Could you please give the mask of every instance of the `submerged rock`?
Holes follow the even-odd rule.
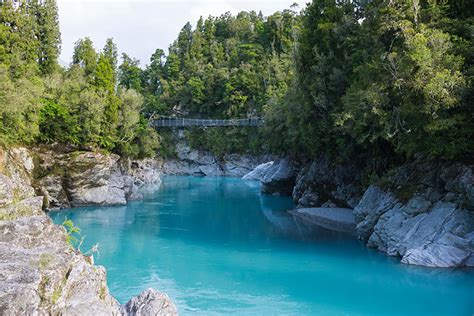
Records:
[[[296,171],[292,164],[286,159],[277,159],[272,165],[268,167],[261,181],[262,185],[262,192],[269,194],[275,194],[290,195],[293,188],[296,175]]]
[[[174,305],[167,295],[156,291],[156,290],[150,288],[145,290],[137,296],[131,299],[128,303],[124,305],[122,311],[124,316],[142,316],[165,315],[177,315],[177,311]]]
[[[303,219],[315,225],[331,230],[353,234],[355,233],[355,221],[354,216],[352,213],[352,209],[340,208],[298,208],[300,209],[290,210],[289,213],[293,215]]]

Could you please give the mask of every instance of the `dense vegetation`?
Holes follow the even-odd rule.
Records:
[[[181,30],[175,42],[171,44],[167,57],[160,48],[152,55],[149,65],[141,72],[137,62],[125,54],[123,58],[121,84],[139,91],[145,96],[145,108],[149,116],[153,114],[213,118],[238,118],[262,116],[268,106],[277,102],[284,96],[292,77],[291,54],[294,31],[297,29],[297,13],[293,10],[286,10],[267,17],[255,12],[242,12],[235,16],[228,13],[218,17],[211,17],[199,20],[195,29],[188,22]],[[218,155],[234,151],[238,152],[263,150],[263,139],[257,129],[242,129],[229,128],[220,130],[208,129],[196,129],[187,133],[190,143],[197,147],[210,149]]]
[[[286,137],[269,138],[273,147],[298,152],[308,156],[324,153],[348,159],[363,153],[365,158],[404,159],[418,155],[452,159],[471,158],[474,152],[474,103],[473,94],[474,56],[473,38],[474,18],[472,2],[459,0],[439,1],[433,0],[371,1],[367,4],[348,1],[315,0],[302,12],[299,37],[295,44],[294,66],[295,70],[294,84],[281,104],[271,108],[267,115],[273,135],[286,135]]]
[[[118,67],[116,46],[110,39],[99,53],[87,38],[77,41],[71,66],[66,70],[57,65],[60,41],[55,0],[40,5],[33,1],[14,9],[8,2],[1,6],[0,25],[0,136],[3,142],[35,143],[58,142],[103,149],[133,156],[152,156],[158,147],[159,136],[147,126],[147,119],[160,116],[227,118],[265,116],[266,129],[197,129],[186,132],[187,138],[194,147],[210,149],[220,156],[228,152],[259,151],[282,152],[305,159],[324,154],[344,160],[360,157],[382,164],[409,159],[417,155],[447,159],[464,159],[474,156],[474,88],[473,6],[466,0],[337,1],[331,0],[314,0],[298,14],[295,7],[266,17],[255,12],[242,12],[235,16],[228,14],[199,20],[195,29],[187,22],[167,53],[158,48],[143,70],[136,59],[123,53]],[[167,149],[172,138],[162,134],[162,147]]]
[[[141,111],[143,104],[143,97],[132,89],[118,86],[117,48],[110,38],[101,52],[97,52],[88,38],[76,42],[72,65],[66,70],[58,65],[58,57],[61,44],[56,2],[51,0],[41,2],[37,1],[22,2],[19,6],[10,1],[3,2],[0,7],[0,142],[5,144],[67,143],[78,148],[99,148],[136,157],[153,156],[158,145],[158,137],[155,131],[149,127]]]

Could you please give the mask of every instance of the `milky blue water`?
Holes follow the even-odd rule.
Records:
[[[123,303],[146,288],[153,287],[165,292],[174,300],[181,315],[205,315],[222,314],[257,315],[474,315],[474,270],[431,269],[402,265],[396,260],[369,249],[352,237],[312,228],[295,220],[283,211],[292,207],[291,199],[284,197],[261,196],[258,183],[229,178],[166,177],[161,188],[146,188],[144,202],[134,202],[122,207],[101,207],[79,208],[50,214],[56,223],[62,223],[66,217],[73,220],[86,238],[81,250],[85,251],[98,242],[100,246],[100,257],[95,256],[96,263],[106,266],[108,273],[108,282],[111,293]]]

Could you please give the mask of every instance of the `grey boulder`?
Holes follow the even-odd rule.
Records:
[[[292,190],[295,182],[296,172],[294,166],[290,163],[288,159],[278,159],[267,169],[261,181],[262,185],[261,189],[263,193],[272,194],[291,195]]]
[[[269,168],[273,165],[274,161],[270,161],[265,163],[260,164],[257,166],[251,171],[246,174],[241,178],[244,180],[257,180],[262,181],[265,175]]]
[[[177,315],[177,311],[176,308],[170,299],[166,294],[158,292],[151,288],[145,290],[137,296],[133,298],[127,303],[123,306],[122,311],[124,316],[142,316],[165,315]]]

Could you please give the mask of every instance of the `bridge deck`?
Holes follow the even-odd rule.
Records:
[[[207,119],[171,118],[155,119],[152,124],[155,127],[190,127],[194,126],[213,127],[238,126],[242,127],[249,126],[263,126],[264,121],[260,118],[242,119],[230,119],[226,120],[220,119]]]

